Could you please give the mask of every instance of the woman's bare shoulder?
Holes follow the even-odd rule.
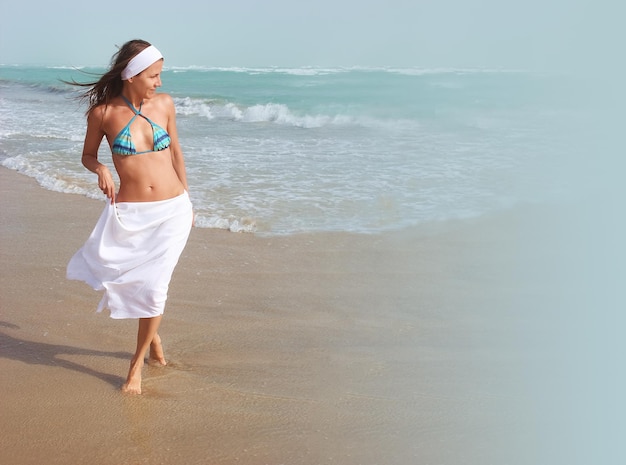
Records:
[[[88,121],[88,125],[98,128],[106,133],[119,124],[119,119],[124,116],[120,113],[123,103],[122,99],[116,97],[105,103],[95,106],[89,113],[87,117]]]
[[[154,96],[155,103],[156,103],[161,106],[166,106],[167,107],[174,106],[174,101],[170,94],[164,93],[159,93]]]
[[[90,111],[89,116],[93,115],[94,117],[102,119],[109,115],[121,106],[122,102],[123,103],[120,97],[115,97],[108,102],[100,104],[96,106]]]
[[[88,122],[103,122],[106,116],[107,105],[101,104],[91,109],[87,115]]]

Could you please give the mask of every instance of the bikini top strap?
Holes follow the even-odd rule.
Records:
[[[142,115],[141,114],[141,110],[143,103],[143,101],[141,102],[138,111],[131,102],[123,95],[121,95],[122,98],[129,107],[134,111],[135,115],[139,115],[144,116]]]

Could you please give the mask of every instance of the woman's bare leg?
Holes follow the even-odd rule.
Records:
[[[122,387],[122,391],[133,394],[141,394],[141,372],[144,364],[144,360],[146,353],[157,333],[162,317],[162,316],[150,318],[143,318],[139,319],[136,351],[131,361],[130,367],[126,382]]]
[[[149,358],[148,360],[151,365],[156,365],[163,366],[167,365],[166,358],[165,360],[161,339],[158,333],[156,333],[150,345]]]

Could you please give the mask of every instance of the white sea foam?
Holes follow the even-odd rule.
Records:
[[[211,103],[204,100],[190,98],[189,96],[184,98],[175,98],[176,112],[180,115],[187,115],[185,116],[195,115],[204,117],[208,119],[213,119],[213,115],[211,109]]]
[[[101,192],[94,187],[93,183],[80,183],[74,176],[65,176],[57,171],[46,170],[44,165],[35,164],[29,159],[23,156],[8,157],[2,161],[2,166],[15,170],[25,175],[33,178],[43,187],[52,191],[65,193],[80,194],[91,198],[98,199],[102,198]]]
[[[202,214],[197,214],[195,217],[195,224],[197,227],[227,230],[231,232],[245,232],[249,233],[258,231],[257,230],[256,222],[248,218],[241,218],[239,219],[231,217],[227,218],[223,218],[218,216],[206,216]]]

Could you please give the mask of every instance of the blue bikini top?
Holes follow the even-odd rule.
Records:
[[[171,142],[171,138],[165,130],[141,113],[142,102],[138,111],[127,98],[122,95],[123,99],[135,114],[124,128],[118,133],[113,142],[112,153],[118,155],[133,155],[158,151],[168,148]],[[130,126],[137,116],[141,116],[151,125],[153,133],[153,149],[147,151],[137,152],[131,138]]]

